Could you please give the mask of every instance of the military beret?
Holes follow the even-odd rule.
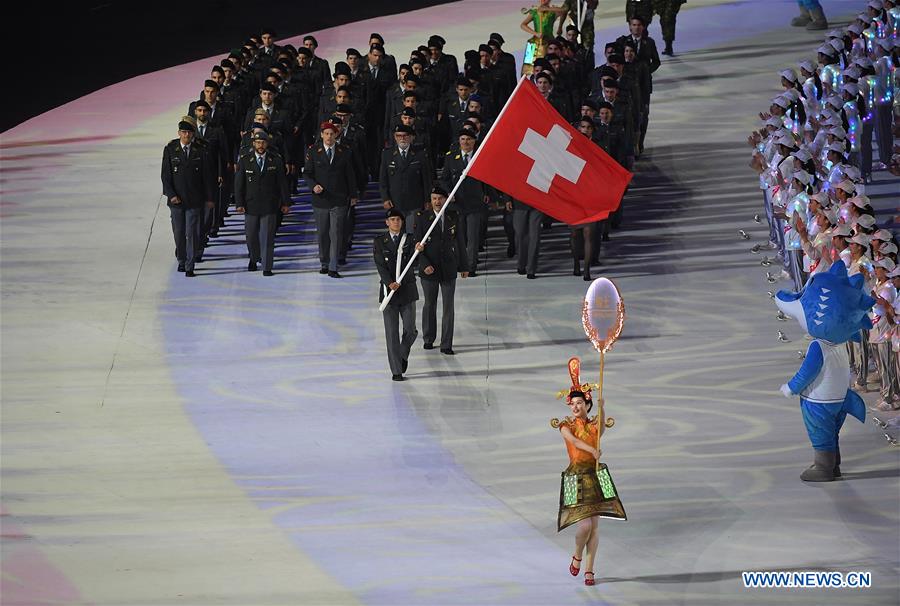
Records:
[[[604,53],[610,49],[613,49],[613,52],[618,52],[619,48],[619,46],[618,42],[609,42],[604,45]]]
[[[224,59],[220,64],[223,69],[228,69],[235,70],[236,68],[235,64],[229,59]]]
[[[346,85],[339,86],[336,92],[346,92],[347,94],[352,96],[352,91],[351,87]]]
[[[401,124],[394,127],[394,133],[397,134],[397,133],[404,134],[414,135],[415,133],[412,127]]]
[[[409,64],[411,68],[415,65],[417,64],[423,67],[425,67],[426,63],[424,60],[418,57],[414,57],[416,58],[411,59]]]
[[[439,185],[435,185],[432,189],[431,194],[439,195],[444,197],[448,197],[448,193],[444,188]]]
[[[262,124],[257,122],[255,122],[251,124],[251,131],[256,130],[264,130],[262,131],[268,132],[268,130],[265,125]]]
[[[208,87],[213,88],[216,90],[219,90],[219,85],[216,81],[208,79],[204,81],[204,87]]]
[[[483,122],[483,118],[481,114],[478,112],[474,111],[471,111],[467,112],[467,118],[474,118],[481,122]]]
[[[306,35],[308,36],[304,36],[303,41],[304,43],[308,41],[311,41],[314,47],[318,47],[318,43],[315,37],[311,35]]]
[[[260,107],[255,110],[254,115],[255,116],[265,115],[267,118],[270,117],[268,113],[264,108]]]
[[[330,121],[323,121],[320,125],[320,131],[324,132],[325,130],[329,130],[338,131],[339,127]]]
[[[312,57],[313,54],[311,50],[305,47],[300,47],[297,51],[298,55],[303,55],[308,57]]]
[[[575,31],[576,33],[578,32],[578,28],[575,26],[571,24],[566,27],[566,31]]]
[[[403,109],[400,113],[401,116],[416,117],[416,111],[412,108],[408,107]]]
[[[611,78],[604,78],[601,84],[603,88],[618,89],[619,85],[617,81]]]
[[[348,48],[346,51],[346,55],[348,58],[353,56],[357,57],[361,57],[362,56],[360,52],[357,49],[353,48]]]
[[[464,77],[459,77],[456,81],[456,86],[459,86],[472,87],[472,83],[471,82],[468,78]]]
[[[478,51],[474,49],[471,49],[464,52],[465,64],[469,65],[476,64],[480,61],[480,57]]]
[[[219,65],[214,65],[211,69],[211,73],[219,73],[223,75],[224,77],[224,72],[223,68]]]
[[[595,125],[593,121],[590,117],[584,116],[580,117],[575,123],[579,125],[583,124],[587,124],[591,126],[591,128],[595,128]]]
[[[340,61],[334,64],[334,77],[341,75],[352,76],[352,71],[349,65],[346,62]]]
[[[607,64],[625,64],[625,59],[623,55],[618,53],[612,53],[607,59]]]
[[[370,52],[374,50],[376,50],[382,53],[385,53],[384,48],[382,44],[376,43],[375,44],[371,44],[369,50]]]
[[[597,73],[601,79],[606,78],[618,79],[619,76],[617,71],[609,65],[604,65],[597,68]]]
[[[278,82],[279,82],[283,81],[283,77],[279,74],[275,72],[268,72],[265,77],[266,79],[270,78],[274,79]]]
[[[377,39],[379,43],[383,45],[384,44],[384,40],[382,36],[378,33],[374,32],[369,36],[369,40],[376,39]]]
[[[546,79],[552,84],[554,80],[552,72],[549,70],[541,70],[535,77],[535,81],[542,79]]]
[[[488,36],[490,41],[494,41],[500,44],[501,45],[505,43],[503,36],[499,33],[494,32],[496,33],[492,33]]]
[[[254,141],[260,140],[265,141],[269,141],[269,137],[268,133],[264,130],[254,132],[251,136],[251,140]]]
[[[614,105],[610,103],[605,101],[600,101],[602,102],[597,103],[597,110],[603,109],[607,109],[611,111],[615,110],[614,109]]]
[[[181,120],[178,124],[178,130],[182,130],[186,131],[195,132],[196,129],[193,123],[186,120]]]
[[[200,100],[194,103],[194,105],[195,109],[199,107],[203,107],[209,110],[211,109],[210,105],[204,100]]]
[[[415,74],[411,73],[408,73],[406,77],[406,81],[411,82],[419,83],[419,79]]]
[[[553,69],[549,62],[545,57],[542,57],[534,60],[533,65],[535,69],[540,68]]]
[[[398,217],[405,220],[405,216],[403,212],[395,208],[390,208],[386,213],[386,219],[389,219],[393,217]]]
[[[264,91],[275,93],[277,94],[278,90],[277,87],[267,82],[261,85],[260,90],[261,92]]]
[[[403,94],[403,98],[406,98],[413,97],[418,99],[418,93],[415,91],[405,91]]]
[[[438,35],[433,35],[428,38],[427,45],[430,48],[442,48],[446,43],[445,39]]]
[[[469,97],[469,101],[474,101],[480,103],[483,101],[482,96],[476,93],[474,93]]]
[[[586,98],[582,101],[581,106],[584,107],[588,107],[596,111],[599,109],[597,104],[594,100],[589,98]]]
[[[348,114],[352,113],[352,108],[350,105],[346,104],[337,104],[335,111],[337,113],[344,113]]]
[[[486,44],[480,44],[478,48],[478,53],[485,52],[489,54],[493,52],[490,46]]]
[[[459,131],[458,136],[460,137],[467,136],[465,137],[477,138],[477,133],[473,130],[466,128],[464,128]]]

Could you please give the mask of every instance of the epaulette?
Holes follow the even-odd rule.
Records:
[[[451,155],[452,151],[453,150],[446,152],[445,156],[446,155],[448,156]]]

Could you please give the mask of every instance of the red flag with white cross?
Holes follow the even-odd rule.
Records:
[[[469,166],[468,174],[529,205],[565,223],[572,225],[602,220],[617,209],[632,175],[595,143],[566,122],[530,81],[522,79]]]

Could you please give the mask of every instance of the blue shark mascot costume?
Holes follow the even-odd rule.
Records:
[[[828,271],[814,275],[799,293],[779,291],[775,299],[777,306],[787,315],[793,316],[813,339],[808,348],[803,364],[791,380],[780,389],[787,398],[800,394],[801,410],[808,435],[814,449],[814,464],[802,473],[801,479],[810,482],[825,482],[841,476],[840,465],[839,432],[848,412],[860,421],[865,422],[865,406],[860,396],[850,389],[850,372],[849,355],[845,343],[850,340],[859,341],[859,331],[873,327],[867,313],[876,302],[862,291],[863,275],[848,276],[844,262],[835,262]]]

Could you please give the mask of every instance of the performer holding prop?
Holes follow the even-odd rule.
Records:
[[[614,419],[605,417],[602,387],[603,357],[621,333],[624,320],[624,307],[615,285],[604,278],[599,278],[589,288],[583,311],[583,324],[588,337],[601,356],[600,384],[581,383],[580,360],[574,357],[567,363],[572,387],[558,392],[558,398],[565,396],[573,416],[562,419],[551,419],[551,426],[559,429],[565,441],[570,463],[562,474],[558,520],[558,531],[576,523],[575,551],[568,570],[577,577],[584,554],[585,585],[595,585],[593,566],[599,542],[598,529],[599,516],[623,520],[627,518],[606,464],[600,462],[600,439],[605,429],[614,426]],[[598,389],[599,411],[595,417],[587,417],[593,405],[592,390]]]
[[[528,15],[519,26],[523,31],[532,36],[526,44],[525,52],[523,60],[522,75],[528,75],[532,73],[534,60],[545,56],[548,44],[553,38],[554,24],[558,18],[563,20],[568,11],[567,7],[555,7],[550,5],[550,0],[540,0],[539,6],[528,9],[522,9],[522,12]]]

